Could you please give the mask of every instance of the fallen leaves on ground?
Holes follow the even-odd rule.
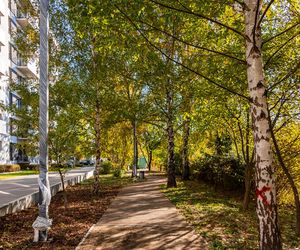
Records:
[[[52,198],[49,212],[51,217],[54,221],[48,236],[48,242],[44,243],[33,243],[33,231],[32,224],[38,214],[38,210],[36,206],[16,213],[0,217],[0,249],[33,249],[61,249],[65,250],[74,249],[80,242],[91,226],[99,220],[107,208],[122,186],[130,182],[130,178],[115,178],[109,175],[107,176],[101,176],[101,190],[99,194],[93,194],[92,190],[93,184],[93,180],[84,181],[84,183],[73,186],[67,188],[68,209],[64,207],[63,193],[59,193]]]

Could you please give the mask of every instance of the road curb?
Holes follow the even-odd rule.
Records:
[[[3,205],[0,209],[0,217],[2,217],[8,214],[15,213],[15,212],[23,210],[29,207],[38,203],[39,193],[38,191],[22,197],[9,203]],[[94,172],[95,171],[91,170],[83,173],[79,173],[78,175],[71,177],[67,178],[64,182],[66,187],[70,185],[74,185],[92,177]],[[53,196],[60,191],[62,191],[62,186],[61,182],[59,182],[51,185],[50,190],[51,188],[51,195]]]

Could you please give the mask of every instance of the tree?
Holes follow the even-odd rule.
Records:
[[[150,124],[147,128],[147,130],[143,132],[142,137],[146,149],[148,161],[147,164],[148,170],[151,171],[152,167],[153,155],[153,151],[158,148],[158,147],[161,143],[162,137],[163,135],[161,134],[159,129],[155,128],[155,126],[151,125]]]

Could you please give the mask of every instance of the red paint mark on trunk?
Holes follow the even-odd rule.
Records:
[[[256,189],[256,194],[257,198],[261,198],[263,203],[268,206],[270,206],[270,204],[267,199],[267,197],[265,195],[266,192],[271,190],[271,187],[263,186],[262,189],[258,190],[260,189]]]

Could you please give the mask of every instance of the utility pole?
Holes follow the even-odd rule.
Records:
[[[39,83],[40,81],[39,94],[39,142],[39,175],[38,179],[39,189],[39,200],[38,204],[39,208],[39,215],[32,225],[34,229],[34,242],[43,242],[47,241],[48,231],[53,222],[49,217],[49,207],[51,199],[51,194],[48,175],[48,112],[49,98],[48,75],[48,59],[49,55],[48,48],[49,19],[49,0],[40,0],[40,52],[39,56],[40,74]]]

